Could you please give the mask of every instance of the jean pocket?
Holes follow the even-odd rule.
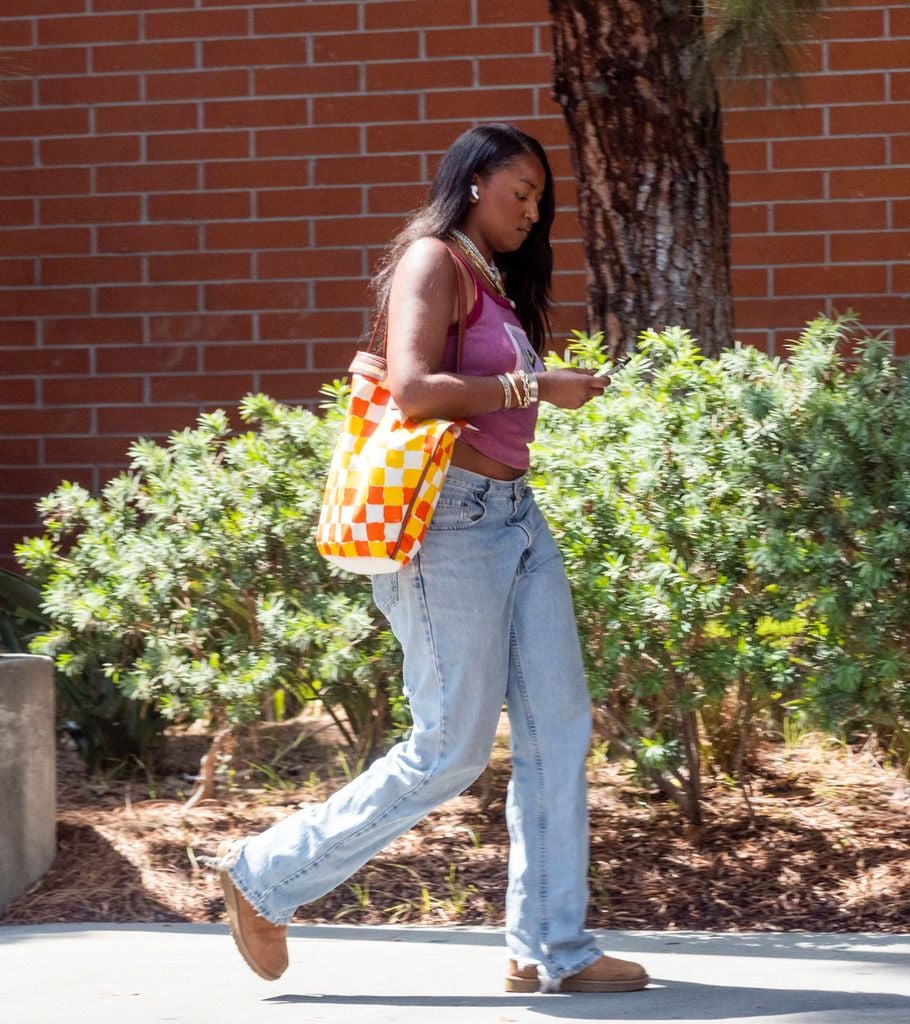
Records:
[[[467,529],[480,523],[486,515],[486,507],[483,501],[479,496],[472,493],[466,493],[457,497],[441,497],[437,505],[429,526],[429,530],[458,530]]]
[[[399,602],[399,572],[389,572],[373,575],[371,579],[374,603],[380,611],[387,619]]]

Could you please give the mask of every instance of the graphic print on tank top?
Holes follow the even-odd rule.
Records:
[[[526,334],[522,328],[507,322],[503,326],[516,353],[516,361],[514,370],[523,370],[527,372],[538,372],[544,369],[543,365],[537,354],[533,349]]]

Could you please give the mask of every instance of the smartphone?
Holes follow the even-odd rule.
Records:
[[[595,371],[594,376],[599,377],[605,376],[617,372],[631,357],[631,353],[625,353],[612,363],[606,364]]]

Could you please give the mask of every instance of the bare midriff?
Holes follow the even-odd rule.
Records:
[[[451,461],[453,465],[477,474],[500,480],[514,480],[523,475],[523,471],[507,465],[482,454],[463,442],[456,440]]]

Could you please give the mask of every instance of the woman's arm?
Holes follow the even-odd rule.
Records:
[[[424,237],[411,245],[401,259],[394,273],[390,292],[387,347],[388,379],[392,397],[404,414],[416,419],[430,418],[461,419],[502,409],[504,405],[503,387],[497,376],[466,376],[440,370],[449,326],[457,317],[457,269],[450,253],[442,240]],[[576,408],[602,391],[608,381],[583,371],[557,370],[539,375],[540,399],[567,408]]]

